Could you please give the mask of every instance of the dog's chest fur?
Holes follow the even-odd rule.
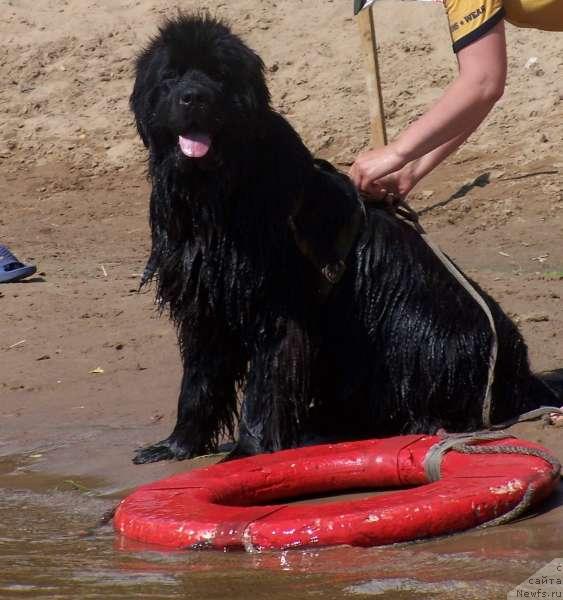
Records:
[[[266,193],[257,186],[249,185],[239,188],[224,189],[218,185],[208,185],[196,177],[185,177],[177,181],[167,190],[158,192],[161,201],[164,195],[170,198],[171,207],[166,234],[167,243],[158,260],[159,297],[164,303],[169,304],[174,321],[183,321],[187,315],[211,311],[217,318],[224,319],[230,330],[243,330],[250,326],[262,325],[268,315],[281,314],[298,318],[308,304],[314,301],[314,291],[311,287],[312,268],[298,251],[288,222],[292,207],[284,196],[284,207],[274,190]],[[264,210],[263,203],[272,203],[277,210]]]

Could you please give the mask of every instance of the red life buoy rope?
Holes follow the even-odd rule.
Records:
[[[536,503],[550,494],[558,483],[560,465],[540,446],[529,441],[509,439],[479,440],[471,448],[490,449],[493,453],[467,452],[462,447],[449,449],[440,457],[439,480],[431,483],[425,469],[425,462],[442,437],[411,435],[390,438],[301,448],[247,458],[195,470],[143,486],[120,503],[114,518],[115,529],[127,538],[171,548],[268,549],[345,544],[367,546],[395,543],[456,532],[487,523],[504,514],[515,516],[516,509]],[[309,504],[272,503],[289,498],[354,489],[393,488],[413,488],[356,500]]]

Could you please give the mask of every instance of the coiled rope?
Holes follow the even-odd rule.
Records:
[[[513,438],[514,436],[501,432],[484,431],[474,433],[449,435],[430,448],[424,460],[425,473],[430,483],[437,481],[441,478],[441,467],[444,456],[447,452],[452,450],[466,454],[516,454],[538,457],[551,465],[551,479],[558,479],[561,473],[561,465],[558,458],[544,450],[516,445],[475,445],[479,442]],[[481,528],[501,525],[509,522],[519,517],[532,505],[536,489],[533,484],[530,484],[519,503],[507,513],[480,525]]]

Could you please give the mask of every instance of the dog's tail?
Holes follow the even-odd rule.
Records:
[[[542,383],[550,389],[555,395],[559,401],[563,401],[563,368],[554,370],[540,373],[539,372],[538,377]]]
[[[523,421],[532,421],[541,418],[547,418],[547,414],[563,414],[563,408],[561,404],[563,401],[563,369],[558,369],[552,371],[530,374],[527,389],[524,398],[524,403],[518,407],[516,415],[508,418],[500,419],[496,419],[493,424],[493,430],[502,429]]]

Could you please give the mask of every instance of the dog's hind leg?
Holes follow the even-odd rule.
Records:
[[[308,334],[294,321],[284,321],[281,325],[278,323],[276,334],[263,336],[263,343],[256,346],[254,354],[251,358],[245,398],[242,403],[238,442],[228,459],[293,447],[302,443],[303,429],[310,400],[309,383],[312,349]]]
[[[226,431],[232,435],[236,413],[236,389],[235,382],[240,379],[246,362],[240,349],[236,350],[230,346],[228,338],[210,327],[201,332],[197,332],[191,329],[189,335],[185,339],[180,331],[184,369],[178,403],[177,421],[171,436],[153,445],[137,450],[133,463],[140,464],[172,459],[181,460],[216,451],[221,434]]]

